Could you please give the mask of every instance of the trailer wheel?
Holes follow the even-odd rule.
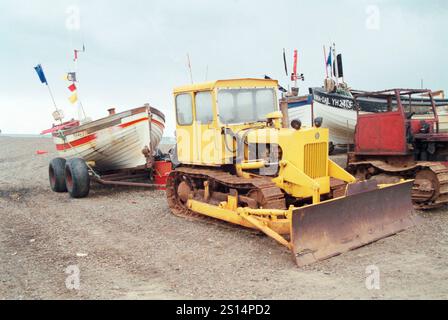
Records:
[[[52,191],[60,193],[67,192],[66,184],[65,179],[65,170],[66,160],[62,158],[56,158],[52,159],[49,165],[49,176],[50,186],[52,190]]]
[[[90,188],[90,180],[89,171],[87,166],[84,160],[79,158],[68,160],[65,167],[66,185],[67,189],[69,193],[72,198],[83,198],[88,196]]]

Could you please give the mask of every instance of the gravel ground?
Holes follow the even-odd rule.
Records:
[[[70,199],[66,194],[57,194],[49,191],[47,171],[48,162],[55,156],[52,140],[45,138],[16,138],[0,137],[0,299],[270,299],[372,299],[425,298],[448,299],[448,213],[446,208],[419,214],[425,219],[421,225],[395,236],[323,262],[301,269],[295,266],[288,251],[267,237],[235,227],[188,221],[171,215],[162,191],[125,188],[109,188],[93,185],[90,198],[79,200]],[[378,267],[380,274],[380,290],[368,290],[366,286],[366,268],[372,265]],[[66,285],[68,266],[76,266],[80,273],[80,288],[71,291]],[[51,151],[46,155],[35,155],[38,149]],[[336,160],[344,163],[344,156],[338,156]]]

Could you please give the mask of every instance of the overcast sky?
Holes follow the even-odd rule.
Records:
[[[86,53],[79,56],[80,95],[88,115],[94,119],[106,115],[106,108],[113,106],[122,111],[148,102],[163,111],[167,117],[167,136],[172,136],[174,129],[172,88],[190,82],[185,55],[190,54],[195,83],[205,81],[208,65],[208,80],[242,77],[262,77],[266,74],[278,79],[285,86],[289,84],[283,70],[282,49],[286,47],[291,70],[293,49],[299,49],[299,71],[305,74],[306,81],[300,84],[302,94],[311,86],[322,86],[325,72],[322,46],[335,42],[339,52],[343,54],[346,81],[354,88],[372,90],[394,87],[419,87],[422,77],[426,88],[448,90],[447,58],[448,2],[444,0],[417,1],[413,0],[392,1],[362,0],[323,1],[271,0],[180,1],[42,0],[0,0],[0,128],[3,133],[37,133],[51,126],[53,109],[47,89],[39,81],[33,69],[36,64],[42,63],[58,105],[69,118],[76,115],[76,108],[69,103],[67,84],[61,76],[72,69],[73,49],[86,45]],[[80,12],[80,27],[77,31],[72,18],[78,7]]]

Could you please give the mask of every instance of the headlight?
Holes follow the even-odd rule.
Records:
[[[314,119],[314,123],[315,127],[320,128],[322,126],[323,122],[323,118],[322,117],[318,117]]]
[[[300,130],[301,128],[301,126],[302,124],[300,120],[296,119],[297,120],[292,120],[291,125],[292,128],[296,130]]]

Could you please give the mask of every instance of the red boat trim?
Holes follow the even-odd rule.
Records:
[[[128,127],[141,122],[149,120],[148,119],[148,117],[144,117],[146,118],[143,118],[132,121],[125,123],[119,125],[119,127],[124,128]]]
[[[119,126],[119,127],[124,128],[128,127],[141,122],[149,120],[148,119],[148,117],[146,117],[144,118],[138,119],[130,122],[124,123],[120,125]],[[159,126],[163,129],[164,128],[164,124],[158,120],[152,119],[152,123],[153,123]]]
[[[161,122],[157,120],[153,119],[152,118],[152,123],[153,123],[159,126],[163,129],[165,128],[164,124]]]
[[[90,142],[95,139],[96,139],[96,134],[91,134],[80,139],[72,141],[73,142],[62,144],[56,144],[56,149],[59,151],[70,149],[73,147],[77,147],[81,145],[83,145]],[[130,122],[124,123],[119,125],[120,128],[125,128],[141,122],[146,121],[150,118],[146,117],[144,118],[138,119]],[[152,119],[152,123],[153,123],[159,126],[163,129],[164,128],[164,124],[158,120]]]
[[[64,123],[61,125],[54,126],[50,129],[45,130],[41,132],[41,135],[49,134],[50,133],[54,133],[60,130],[64,130],[68,128],[73,128],[71,127],[79,126],[79,121],[75,120],[77,121],[72,121]]]
[[[56,149],[59,151],[70,149],[73,147],[77,147],[81,145],[86,144],[90,142],[95,139],[96,139],[96,134],[91,134],[80,139],[69,142],[71,143],[60,144],[56,144]]]

